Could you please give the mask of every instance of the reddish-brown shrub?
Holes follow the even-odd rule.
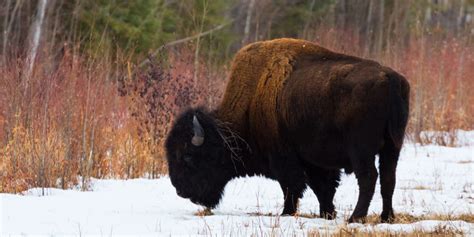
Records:
[[[153,177],[166,173],[166,164],[164,163],[162,143],[175,114],[186,107],[203,103],[210,105],[217,103],[224,80],[214,78],[221,74],[209,72],[204,65],[200,65],[199,75],[195,80],[193,71],[194,59],[185,49],[178,54],[171,54],[167,60],[155,60],[147,70],[139,71],[121,85],[114,77],[117,70],[108,60],[92,62],[67,52],[58,63],[43,54],[38,58],[33,73],[29,79],[22,76],[23,62],[19,60],[0,65],[0,73],[4,76],[0,83],[0,192],[19,192],[32,187],[56,187],[67,188],[80,183],[82,188],[86,190],[88,181],[92,177],[101,178],[116,177],[120,178]]]

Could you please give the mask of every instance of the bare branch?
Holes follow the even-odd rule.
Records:
[[[226,26],[232,23],[234,21],[231,21],[226,23],[219,25],[214,28],[204,32],[191,36],[177,40],[167,43],[161,46],[152,53],[151,52],[150,57],[154,57],[157,55],[165,48],[179,44],[181,44],[210,34],[216,31],[218,31],[222,29]],[[143,61],[137,66],[140,68],[150,63],[150,59],[147,59]]]

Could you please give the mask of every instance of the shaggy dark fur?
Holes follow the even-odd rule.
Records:
[[[219,203],[226,183],[235,177],[259,174],[277,180],[280,184],[285,197],[283,214],[294,214],[297,210],[298,201],[307,185],[314,191],[319,201],[321,217],[335,218],[333,198],[340,179],[340,169],[355,173],[359,187],[359,199],[349,222],[364,220],[373,195],[378,174],[374,160],[377,153],[380,157],[379,168],[383,204],[382,221],[388,221],[393,218],[392,199],[395,183],[396,167],[408,117],[409,86],[405,78],[391,69],[372,61],[333,52],[307,41],[290,39],[279,39],[251,44],[238,52],[234,60],[229,83],[221,106],[215,111],[209,112],[200,108],[187,110],[176,121],[166,141],[166,147],[170,178],[179,196],[213,209]],[[205,133],[203,145],[195,146],[191,141],[194,135],[193,120],[195,115]]]

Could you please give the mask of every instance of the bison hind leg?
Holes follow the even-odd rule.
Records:
[[[375,155],[370,155],[365,152],[352,152],[351,162],[353,165],[359,188],[359,195],[357,203],[355,208],[351,216],[348,221],[352,223],[353,222],[364,222],[366,218],[369,206],[374,194],[378,173],[374,163],[375,159]]]
[[[381,218],[382,222],[391,222],[394,220],[394,216],[392,204],[392,199],[394,191],[396,180],[396,169],[399,157],[400,149],[395,146],[392,141],[387,141],[384,146],[380,152],[379,165],[380,177],[381,193],[383,201],[383,210],[381,214]]]

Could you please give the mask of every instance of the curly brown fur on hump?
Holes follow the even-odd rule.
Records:
[[[217,114],[221,120],[230,122],[236,131],[247,132],[256,136],[266,136],[260,138],[267,140],[278,137],[277,98],[286,80],[291,73],[296,62],[301,58],[307,56],[323,58],[336,55],[337,54],[308,41],[302,40],[284,38],[269,41],[257,42],[249,45],[240,50],[235,57],[232,66],[230,78],[223,100]],[[265,134],[259,133],[257,131],[265,131]],[[245,120],[249,124],[242,124]]]

